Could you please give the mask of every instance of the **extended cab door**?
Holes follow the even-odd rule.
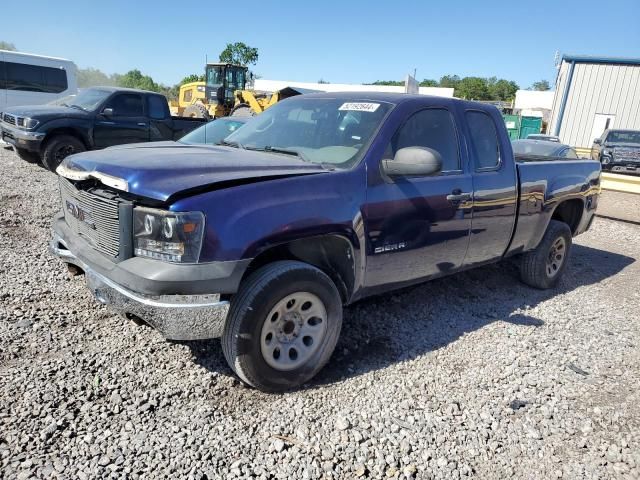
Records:
[[[464,114],[465,122],[468,133],[470,158],[473,171],[473,215],[469,245],[464,264],[469,265],[478,264],[499,259],[505,252],[510,242],[516,219],[518,195],[516,166],[504,122],[496,109],[492,108],[487,110],[479,109],[465,109]]]
[[[149,118],[150,130],[150,141],[173,140],[175,136],[173,124],[173,120],[171,116],[168,103],[165,97],[160,95],[147,95],[147,110]]]
[[[399,149],[407,147],[427,147],[435,150],[442,156],[444,170],[436,176],[386,178],[379,166],[369,172],[369,176],[364,220],[368,244],[368,253],[365,286],[372,289],[386,285],[411,281],[452,271],[461,266],[467,249],[471,224],[472,178],[466,170],[466,164],[455,117],[452,111],[444,107],[430,107],[414,111],[398,129],[387,146],[383,158],[392,159]]]
[[[94,143],[97,148],[102,148],[114,145],[149,141],[149,122],[145,112],[144,95],[133,92],[117,92],[105,104],[101,112],[96,115],[94,127]]]

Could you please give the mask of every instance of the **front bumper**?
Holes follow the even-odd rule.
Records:
[[[47,134],[40,132],[36,132],[20,129],[3,121],[0,124],[0,138],[5,142],[14,146],[14,147],[34,152],[39,152],[41,147],[42,142]]]
[[[125,288],[97,272],[66,248],[65,241],[55,234],[50,245],[50,252],[67,263],[75,265],[84,271],[87,286],[98,301],[125,315],[139,318],[160,332],[165,338],[175,340],[194,340],[221,337],[229,308],[229,301],[221,300],[219,294],[197,295],[144,295]]]

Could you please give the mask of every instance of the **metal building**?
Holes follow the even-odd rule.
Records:
[[[564,55],[560,64],[556,82],[556,93],[554,98],[549,132],[560,137],[563,142],[581,149],[590,149],[594,139],[600,136],[606,128],[640,129],[640,59],[594,57],[586,56]]]

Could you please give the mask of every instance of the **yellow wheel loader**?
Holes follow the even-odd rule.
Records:
[[[248,68],[244,66],[224,63],[209,63],[206,67],[206,82],[193,82],[185,84],[180,87],[178,100],[170,103],[172,113],[182,116],[212,119],[227,116],[251,116],[256,115],[283,99],[304,93],[298,89],[288,87],[272,93],[260,92],[246,89]]]

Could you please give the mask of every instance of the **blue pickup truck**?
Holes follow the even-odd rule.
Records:
[[[71,273],[82,274],[97,299],[133,319],[150,324],[171,340],[222,337],[222,348],[230,366],[245,383],[266,391],[284,391],[309,381],[332,355],[342,326],[342,307],[365,297],[515,256],[519,257],[522,281],[536,288],[554,288],[567,266],[573,237],[590,228],[600,193],[600,163],[588,160],[515,162],[509,138],[500,114],[494,107],[455,99],[397,94],[334,93],[305,95],[283,101],[254,118],[217,145],[198,145],[175,142],[124,146],[69,156],[59,167],[62,210],[54,220],[51,251],[69,265]]]

